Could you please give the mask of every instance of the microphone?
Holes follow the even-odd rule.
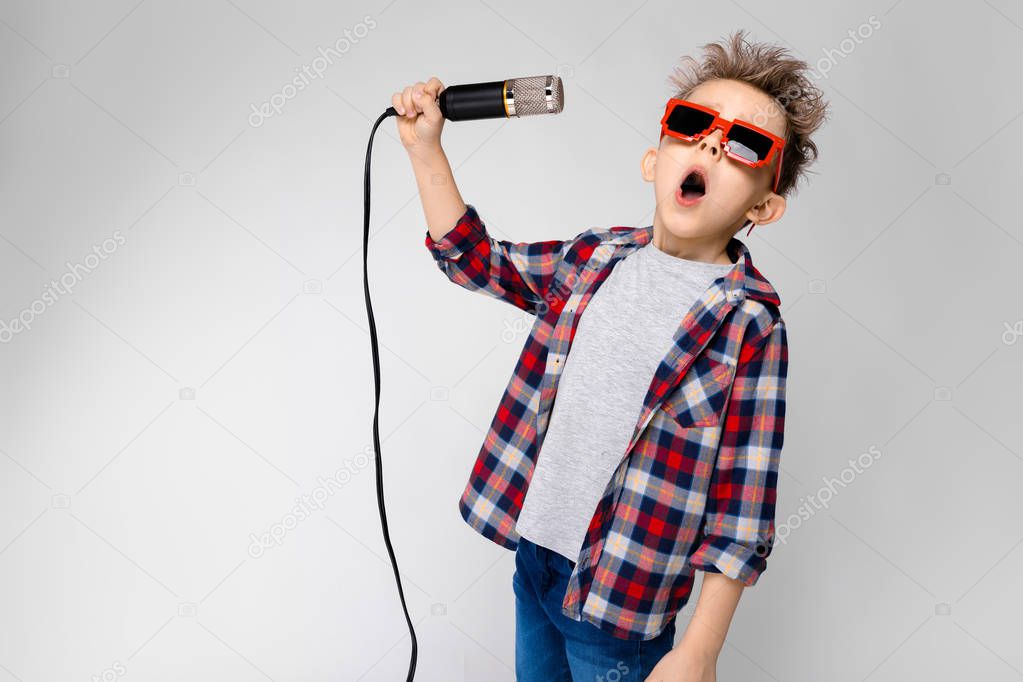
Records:
[[[445,88],[439,95],[439,106],[444,118],[453,121],[525,116],[537,114],[557,114],[563,110],[564,98],[561,78],[553,75],[541,75],[481,83],[455,85]]]

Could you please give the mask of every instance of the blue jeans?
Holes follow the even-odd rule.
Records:
[[[588,621],[574,621],[561,613],[561,603],[566,592],[568,579],[576,564],[557,553],[521,537],[515,555],[513,582],[515,598],[515,656],[516,678],[517,682],[642,682],[650,673],[656,664],[674,645],[675,619],[654,639],[646,641],[619,639]]]

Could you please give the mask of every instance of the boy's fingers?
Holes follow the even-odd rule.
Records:
[[[420,98],[424,114],[431,123],[435,123],[443,117],[438,103],[435,99],[433,93],[426,91]]]
[[[425,84],[421,82],[417,82],[413,87],[413,102],[418,112],[422,112],[424,103],[428,96],[425,92]]]
[[[437,98],[444,87],[440,80],[435,77],[431,77],[425,85],[425,90],[431,93],[434,98]]]
[[[409,86],[404,89],[402,97],[403,105],[406,111],[406,115],[410,118],[414,117],[416,112],[412,100],[412,86]]]
[[[443,83],[436,77],[432,77],[426,82],[417,82],[392,95],[392,105],[398,113],[410,119],[414,119],[418,113],[424,113],[431,122],[439,120],[442,116],[437,100],[444,87]]]
[[[421,97],[421,103],[423,110],[427,117],[431,122],[437,122],[442,116],[439,105],[437,101],[440,93],[443,89],[443,85],[439,79],[435,77],[431,77],[423,86],[423,94]]]

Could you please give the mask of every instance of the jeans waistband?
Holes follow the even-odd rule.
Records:
[[[520,544],[524,544],[525,548],[531,550],[536,558],[545,566],[553,566],[566,567],[570,571],[575,569],[576,562],[571,560],[559,553],[544,546],[535,543],[520,535]]]

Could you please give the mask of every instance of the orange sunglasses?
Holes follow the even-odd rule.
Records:
[[[776,191],[779,184],[785,140],[762,128],[740,119],[728,120],[721,117],[718,111],[683,99],[672,98],[668,101],[661,122],[661,140],[665,135],[687,141],[697,141],[719,127],[722,131],[723,149],[728,157],[752,168],[758,168],[770,163],[777,153],[778,159],[772,191]]]

